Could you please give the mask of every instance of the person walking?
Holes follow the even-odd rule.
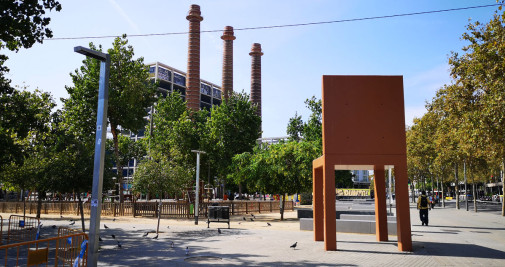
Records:
[[[429,208],[428,199],[426,195],[426,191],[423,190],[421,194],[418,198],[417,203],[417,207],[419,211],[420,215],[420,219],[422,223],[422,225],[424,225],[428,226],[428,210]]]

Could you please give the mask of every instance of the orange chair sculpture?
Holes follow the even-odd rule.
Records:
[[[324,241],[324,246],[327,251],[337,249],[336,236],[335,179],[334,170],[374,170],[376,235],[378,241],[388,241],[385,178],[385,168],[394,167],[395,183],[398,248],[401,251],[411,251],[412,247],[409,202],[406,151],[403,81],[403,76],[329,76],[323,76],[322,97],[323,156],[313,161],[313,189],[314,203],[313,207],[314,241]]]

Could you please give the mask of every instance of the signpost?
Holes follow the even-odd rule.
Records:
[[[198,225],[199,205],[199,182],[200,162],[200,154],[204,154],[207,152],[196,150],[191,150],[191,152],[197,153],[196,172],[196,179],[195,198],[195,207],[194,211],[195,217],[195,225]]]

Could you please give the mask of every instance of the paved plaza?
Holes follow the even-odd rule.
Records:
[[[255,214],[255,219],[251,222],[251,215],[233,217],[230,230],[225,223],[211,223],[209,229],[203,220],[196,226],[192,220],[161,219],[159,239],[153,239],[155,233],[149,233],[147,237],[142,237],[145,232],[156,230],[156,219],[144,218],[119,217],[114,221],[109,217],[102,218],[102,225],[106,224],[110,228],[101,230],[102,239],[99,260],[99,266],[234,266],[238,265],[253,266],[505,266],[505,217],[500,216],[499,205],[483,205],[480,212],[467,211],[463,202],[459,211],[454,208],[455,202],[448,202],[445,208],[438,207],[431,210],[429,226],[421,226],[415,205],[411,204],[411,212],[413,252],[399,252],[396,243],[396,236],[389,236],[390,242],[377,242],[374,235],[337,233],[337,251],[324,251],[322,242],[313,242],[313,231],[299,231],[299,224],[295,212],[287,212],[285,221],[279,221],[279,214]],[[58,217],[43,215],[43,235],[51,235],[51,225],[69,225],[69,219],[78,217]],[[289,247],[297,241],[295,250]],[[118,249],[117,239],[123,247]],[[190,255],[185,255],[187,246]],[[8,214],[1,214],[5,219]],[[115,235],[115,241],[110,235]],[[77,222],[72,228],[81,223]]]

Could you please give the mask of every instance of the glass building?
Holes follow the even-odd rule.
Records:
[[[156,80],[158,83],[158,90],[161,96],[165,97],[172,92],[176,91],[180,93],[185,101],[186,91],[186,73],[177,69],[159,62],[147,64],[149,67],[150,78]],[[210,82],[201,79],[200,88],[200,109],[210,110],[212,106],[221,104],[222,91],[220,86]],[[123,190],[126,198],[130,197],[133,180],[133,175],[138,164],[138,160],[134,159],[129,162],[127,166],[123,166],[123,176],[124,182],[122,190]],[[136,141],[142,138],[147,134],[145,128],[136,133],[125,131],[121,131],[123,135],[130,136],[130,138]],[[146,119],[149,122],[151,110],[149,107]],[[113,171],[117,172],[114,165]],[[117,188],[120,186],[116,184]]]

